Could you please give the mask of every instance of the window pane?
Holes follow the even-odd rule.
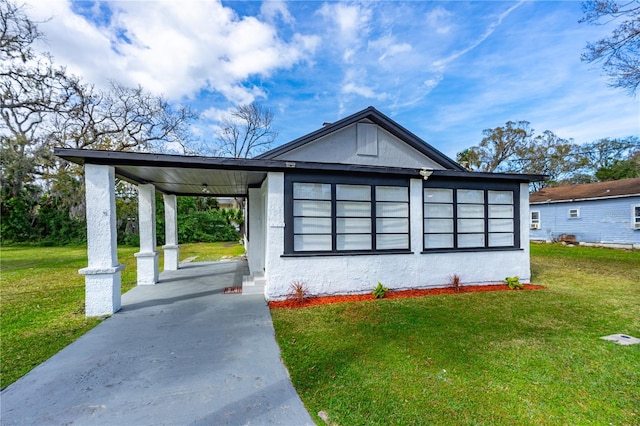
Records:
[[[336,187],[336,199],[339,200],[367,201],[371,201],[371,187],[367,185],[342,185],[338,184]]]
[[[294,200],[294,216],[312,216],[331,217],[331,201],[312,201]]]
[[[464,233],[467,232],[484,232],[484,219],[458,219],[457,224],[458,222],[458,232]]]
[[[484,191],[480,190],[458,189],[457,192],[457,203],[473,203],[484,204]]]
[[[495,247],[498,246],[514,246],[514,233],[489,233],[489,246]]]
[[[329,251],[332,249],[331,244],[331,235],[294,235],[294,251]]]
[[[337,216],[342,217],[371,217],[371,202],[349,202],[343,201],[336,203],[336,212]]]
[[[344,234],[342,235],[337,235],[336,240],[337,246],[337,250],[372,250],[371,238],[370,234],[366,235],[356,234]]]
[[[337,233],[371,233],[371,219],[367,218],[366,219],[352,218],[337,218],[336,221]]]
[[[300,217],[296,217],[294,220],[294,234],[331,234],[331,218]]]
[[[297,183],[293,183],[293,197],[297,199],[312,199],[331,200],[331,188],[330,184],[306,183],[299,183],[295,182]]]
[[[514,218],[514,209],[512,205],[489,205],[489,218]]]
[[[424,216],[427,218],[435,217],[439,217],[444,218],[453,217],[453,205],[449,204],[424,204]]]
[[[484,234],[459,234],[458,237],[458,247],[484,247],[485,243],[484,238]]]
[[[424,233],[440,233],[453,232],[453,219],[424,219]]]
[[[408,187],[383,186],[376,186],[376,201],[395,201],[408,202]]]
[[[453,234],[429,234],[424,236],[424,243],[425,249],[440,248],[453,248]]]
[[[381,202],[376,204],[376,211],[377,217],[409,217],[408,208],[408,204],[406,203]]]
[[[537,221],[539,220],[539,212],[537,211],[532,211],[531,214],[531,219]]]
[[[514,228],[513,227],[513,219],[489,219],[489,232],[513,232]]]
[[[409,245],[408,238],[408,234],[377,234],[376,237],[376,248],[380,250],[391,249],[408,249]]]
[[[491,204],[513,204],[513,191],[493,191],[489,190],[488,193],[488,202]]]
[[[376,221],[376,233],[408,233],[408,219],[400,218],[378,218]]]
[[[469,218],[484,218],[484,205],[458,204],[457,209],[458,217]]]
[[[424,203],[453,203],[453,189],[429,188],[424,188]]]

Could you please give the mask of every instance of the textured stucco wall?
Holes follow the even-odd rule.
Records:
[[[266,181],[261,188],[250,188],[248,195],[248,237],[246,240],[246,248],[248,263],[251,274],[255,274],[264,272],[265,236],[264,222],[265,214],[264,194],[266,190]]]
[[[411,181],[411,239],[413,254],[340,256],[280,257],[284,252],[284,174],[271,172],[266,183],[268,191],[267,204],[267,246],[266,269],[267,284],[264,295],[270,300],[285,298],[290,291],[291,281],[302,281],[313,295],[368,293],[380,282],[391,289],[423,288],[447,286],[452,273],[460,275],[463,283],[476,284],[502,282],[505,277],[517,275],[525,283],[530,281],[529,251],[527,222],[528,214],[528,186],[524,183],[521,188],[521,204],[520,221],[526,226],[521,226],[522,250],[454,253],[440,253],[422,254],[422,182],[416,179]]]

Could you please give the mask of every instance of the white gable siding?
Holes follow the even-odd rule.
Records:
[[[349,164],[412,168],[428,168],[440,170],[445,168],[434,161],[384,130],[373,124],[367,123],[357,123],[339,130],[331,134],[276,157],[274,159],[293,161],[310,161],[315,162]]]

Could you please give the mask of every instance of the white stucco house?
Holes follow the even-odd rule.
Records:
[[[165,269],[178,269],[178,247],[175,212],[176,195],[203,195],[203,187],[211,197],[247,197],[246,248],[251,277],[244,281],[247,292],[259,290],[269,301],[286,298],[293,281],[303,282],[312,295],[370,293],[379,281],[392,290],[449,286],[450,275],[459,274],[464,284],[500,283],[508,276],[518,276],[525,283],[530,281],[529,240],[529,181],[545,179],[539,175],[470,172],[371,106],[253,159],[237,159],[62,149],[56,149],[56,155],[84,166],[87,189],[87,212],[89,265],[80,272],[86,275],[87,315],[102,315],[119,309],[119,266],[115,250],[115,215],[113,181],[115,176],[138,185],[140,196],[140,226],[141,248],[138,257],[138,284],[152,284],[158,281],[158,255],[155,244],[155,190],[164,194],[166,217]]]

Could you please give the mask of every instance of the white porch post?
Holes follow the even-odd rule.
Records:
[[[139,221],[140,251],[134,255],[137,259],[137,285],[151,285],[158,282],[158,252],[155,251],[156,247],[156,220],[155,197],[155,186],[151,184],[142,184],[138,186],[139,200],[138,198]]]
[[[88,260],[88,267],[79,270],[79,273],[85,276],[85,313],[87,317],[109,315],[118,311],[121,306],[121,276],[120,271],[124,269],[124,265],[119,264],[117,256],[117,241],[115,195],[115,172],[112,166],[85,164],[85,172]]]
[[[164,251],[164,270],[177,270],[179,263],[179,251],[177,225],[177,199],[176,195],[171,195],[163,194],[165,214],[165,245],[162,247]]]

